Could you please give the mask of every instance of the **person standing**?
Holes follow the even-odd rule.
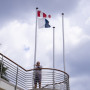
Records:
[[[35,71],[34,72],[35,76],[34,81],[35,88],[37,88],[37,82],[39,84],[39,88],[41,88],[41,72],[42,66],[41,66],[39,61],[38,61],[35,66]]]

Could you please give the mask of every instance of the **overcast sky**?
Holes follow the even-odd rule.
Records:
[[[36,7],[38,6],[41,11],[46,13],[47,15],[50,14],[52,18],[49,20],[52,27],[55,26],[55,68],[62,70],[63,70],[63,60],[62,51],[63,53],[62,44],[62,20],[61,13],[64,12],[64,20],[65,40],[65,49],[66,67],[66,71],[70,76],[70,89],[73,90],[89,90],[90,88],[90,48],[90,0],[0,0],[0,53],[2,53],[20,65],[27,69],[29,69],[33,68],[34,56],[35,35],[35,31],[36,13]],[[42,66],[44,67],[48,67],[52,68],[52,42],[53,44],[52,33],[53,33],[52,28],[48,28],[50,29],[38,29],[37,36],[37,55],[36,60],[41,62]]]

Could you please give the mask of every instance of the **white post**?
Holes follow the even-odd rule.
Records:
[[[53,68],[54,70],[55,68],[55,27],[53,27]],[[53,69],[53,72],[53,90],[55,89],[55,79],[54,81],[55,73]]]
[[[64,71],[65,73],[65,46],[64,33],[64,13],[62,13],[62,30],[63,42],[63,59]]]
[[[63,62],[64,68],[64,72],[66,71],[65,66],[65,45],[64,32],[64,13],[62,13],[62,30],[63,42]],[[64,74],[64,83],[65,81],[65,73]],[[65,84],[66,84],[66,83],[65,82]],[[65,86],[64,87],[65,89]]]
[[[38,8],[36,8],[36,22],[35,35],[35,45],[34,58],[34,67],[35,69],[36,57],[37,45],[37,12]]]
[[[36,58],[37,46],[37,16],[38,6],[36,9],[36,21],[35,34],[35,45],[34,58],[34,68],[35,70]],[[32,86],[34,90],[35,88],[34,89],[35,86],[33,84],[35,83],[33,82],[32,81]],[[35,75],[34,74],[34,70],[33,72],[33,81],[34,81]]]

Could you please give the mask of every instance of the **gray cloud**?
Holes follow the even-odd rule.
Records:
[[[65,12],[68,13],[72,12],[72,10],[74,10],[78,4],[78,0],[75,1],[71,0],[65,1],[67,0],[60,1],[62,0],[14,0],[16,1],[8,0],[9,1],[4,0],[2,1],[0,1],[0,20],[1,24],[2,24],[11,20],[16,19],[20,19],[22,20],[30,17],[30,13],[33,13],[31,12],[36,10],[35,9],[37,6],[41,9],[39,10],[45,11],[45,12],[53,15],[57,13]],[[26,14],[29,14],[27,18],[26,15]]]
[[[65,1],[67,0],[46,0],[48,1],[44,0],[39,0],[38,3],[41,9],[43,8],[47,11],[49,11],[53,13],[57,13],[66,12],[68,13],[75,9],[78,4],[78,0],[74,1],[72,0]]]
[[[90,88],[90,84],[89,86],[90,81],[89,76],[82,76],[74,78],[73,82],[75,83],[70,83],[72,87],[69,88],[72,90],[89,90]]]
[[[78,76],[79,74],[79,76],[86,75],[90,75],[90,68],[89,70],[90,63],[90,59],[89,61],[90,57],[90,51],[89,50],[90,46],[90,42],[88,41],[84,43],[82,43],[77,47],[74,49],[70,51],[72,52],[67,55],[67,60],[66,58],[67,61],[67,65],[69,66],[66,66],[71,68],[69,68],[70,70],[69,71],[71,72],[69,72],[72,77]]]

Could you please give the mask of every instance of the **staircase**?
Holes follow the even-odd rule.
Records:
[[[1,77],[0,79],[0,90],[15,90],[15,85],[11,84],[12,83],[5,81],[7,80],[3,80]],[[24,90],[18,87],[17,88],[16,90]]]

